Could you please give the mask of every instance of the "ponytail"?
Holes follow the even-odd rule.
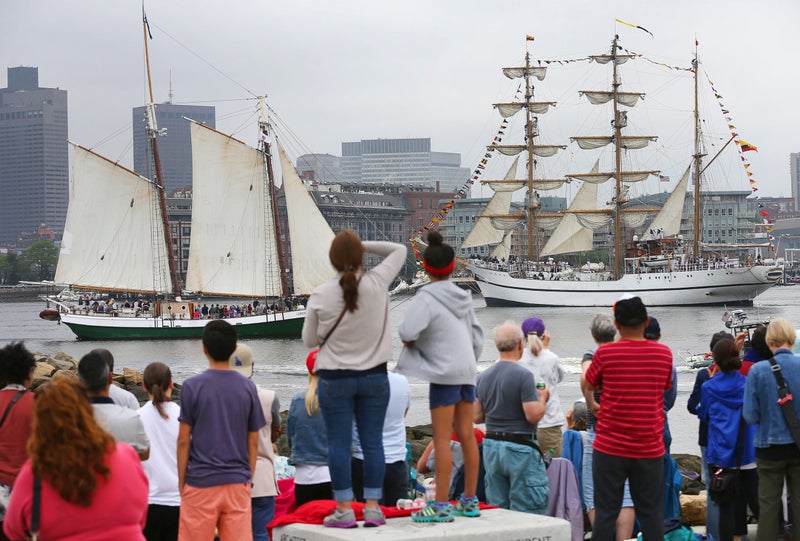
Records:
[[[155,362],[149,364],[145,369],[143,375],[143,384],[146,390],[151,397],[152,404],[156,409],[161,417],[165,419],[169,417],[162,405],[165,402],[170,401],[170,394],[168,391],[172,384],[171,372],[169,368],[166,364],[159,362]]]
[[[358,298],[359,294],[358,287],[358,279],[353,268],[349,267],[344,272],[339,282],[340,285],[343,291],[343,296],[345,303],[346,310],[353,313],[358,307]]]
[[[535,356],[538,356],[544,348],[544,344],[539,336],[535,334],[529,334],[527,337],[529,351]]]
[[[309,384],[306,394],[305,401],[305,408],[307,413],[310,417],[316,415],[319,411],[319,404],[317,390],[318,392],[318,376],[314,374],[309,374],[308,378]]]

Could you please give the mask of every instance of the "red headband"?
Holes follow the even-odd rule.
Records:
[[[436,276],[445,276],[450,274],[453,272],[455,265],[455,260],[453,260],[445,267],[441,268],[437,268],[430,266],[423,258],[422,263],[423,268],[430,274]]]

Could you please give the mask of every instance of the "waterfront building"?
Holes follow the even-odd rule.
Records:
[[[778,220],[793,218],[797,216],[796,203],[794,197],[761,197],[757,199],[750,196],[747,200],[747,210],[755,219],[760,221],[763,218],[767,218],[773,221]],[[763,212],[768,213],[764,216]]]
[[[416,232],[423,229],[431,220],[434,215],[445,205],[456,196],[455,192],[443,192],[439,190],[438,183],[436,188],[432,188],[427,186],[409,186],[404,189],[401,194],[405,201],[408,208],[412,213],[409,219],[409,226],[407,232],[408,238],[412,238]]]
[[[165,187],[167,193],[192,184],[192,162],[190,124],[185,117],[215,128],[215,107],[165,103],[155,104],[157,128],[166,132],[158,138],[158,147]],[[134,170],[140,175],[155,180],[152,159],[148,152],[148,143],[146,129],[146,106],[134,107],[132,114],[133,124]]]
[[[68,121],[67,90],[39,87],[38,67],[15,67],[7,69],[7,87],[0,89],[0,244],[15,243],[21,233],[32,233],[44,225],[52,229],[57,237],[61,237],[65,223],[69,192]]]
[[[342,143],[341,172],[343,182],[354,183],[374,183],[425,184],[433,187],[438,180],[443,191],[456,191],[469,176],[470,170],[460,166],[460,153],[431,152],[431,138],[410,138],[408,139],[376,139]]]
[[[329,154],[306,154],[298,157],[296,163],[296,169],[301,178],[322,183],[342,183],[341,161],[340,157]]]
[[[192,191],[191,186],[185,186],[169,193],[167,199],[167,212],[173,246],[173,256],[176,263],[176,269],[180,283],[184,285],[188,266],[191,229]]]

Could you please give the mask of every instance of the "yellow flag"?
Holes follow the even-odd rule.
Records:
[[[642,30],[651,35],[651,37],[654,37],[652,33],[644,27],[623,21],[617,18],[616,22],[630,27]]]
[[[534,36],[530,35],[526,35],[526,41],[534,41]]]

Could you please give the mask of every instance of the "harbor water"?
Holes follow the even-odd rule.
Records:
[[[50,354],[62,351],[78,358],[93,348],[102,347],[109,349],[115,355],[117,372],[126,367],[142,371],[149,362],[162,361],[171,367],[175,381],[179,382],[207,368],[200,340],[86,342],[77,340],[66,326],[39,319],[38,314],[44,307],[44,302],[26,302],[0,302],[0,347],[12,341],[24,341],[32,351]],[[525,318],[535,316],[543,319],[552,338],[550,347],[559,357],[568,376],[558,389],[565,411],[579,397],[580,359],[586,350],[594,346],[589,331],[590,320],[597,313],[611,314],[611,308],[489,308],[477,294],[474,298],[477,316],[484,328],[486,338],[478,369],[487,368],[497,357],[490,332],[494,327],[506,321],[520,322]],[[697,419],[686,411],[686,403],[693,386],[696,373],[682,362],[687,355],[706,352],[711,334],[725,328],[722,319],[725,308],[717,306],[703,307],[675,307],[653,308],[649,313],[658,319],[662,330],[662,342],[671,347],[678,372],[678,394],[676,404],[668,415],[673,437],[672,452],[699,454],[697,443]],[[255,361],[254,381],[276,391],[282,405],[286,407],[294,393],[306,387],[305,359],[308,351],[299,339],[254,339],[247,341],[254,351]],[[785,317],[800,327],[800,286],[772,288],[757,298],[754,306],[745,309],[751,321],[770,317]],[[407,417],[407,424],[412,425],[429,423],[427,383],[412,380],[412,404]],[[395,331],[412,297],[399,297],[392,300],[390,313],[394,334],[394,357],[396,361],[402,346]]]

